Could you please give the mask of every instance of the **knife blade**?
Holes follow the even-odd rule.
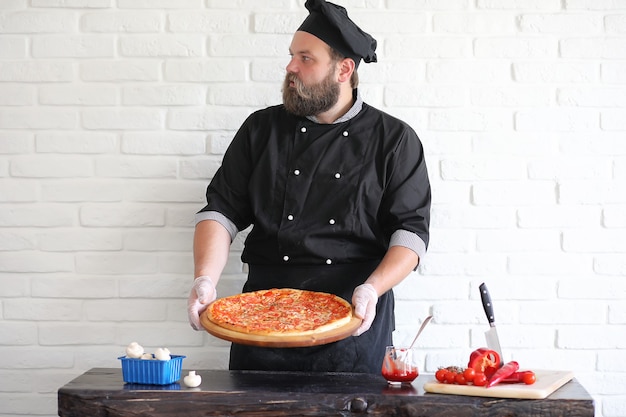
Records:
[[[482,283],[479,287],[482,304],[489,324],[490,328],[485,334],[487,344],[488,348],[494,350],[500,355],[501,361],[503,361],[502,351],[495,323],[495,318],[492,300],[489,292],[485,283]]]

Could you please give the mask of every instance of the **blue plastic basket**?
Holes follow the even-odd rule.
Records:
[[[171,359],[166,361],[153,359],[144,359],[128,358],[125,356],[119,357],[122,363],[122,372],[124,382],[129,383],[159,385],[165,385],[170,384],[179,380],[181,376],[182,367],[182,363],[185,356],[181,355],[171,355]]]

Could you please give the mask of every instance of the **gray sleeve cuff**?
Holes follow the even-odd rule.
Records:
[[[197,225],[199,222],[207,220],[212,220],[216,221],[222,225],[229,233],[231,238],[231,242],[234,240],[238,232],[236,225],[232,221],[222,214],[216,211],[204,211],[196,214],[195,217],[195,224]]]
[[[389,247],[396,246],[402,246],[412,250],[419,256],[419,263],[423,259],[426,253],[426,246],[423,240],[415,233],[400,229],[393,233],[390,240]]]

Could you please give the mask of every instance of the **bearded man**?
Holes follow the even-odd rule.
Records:
[[[417,267],[428,246],[431,193],[422,145],[414,130],[402,121],[364,103],[358,92],[357,68],[361,61],[376,62],[376,41],[352,21],[343,7],[321,0],[306,0],[305,7],[311,12],[293,36],[289,49],[290,57],[283,86],[283,104],[257,111],[248,117],[236,134],[206,192],[207,205],[197,213],[194,240],[195,279],[188,301],[189,321],[194,330],[202,330],[198,317],[217,296],[215,288],[227,262],[230,245],[237,233],[252,225],[241,257],[250,269],[242,292],[274,288],[293,288],[333,293],[352,303],[362,323],[351,337],[325,345],[299,348],[271,348],[231,344],[229,369],[252,370],[351,372],[379,373],[386,345],[392,345],[392,332],[395,328],[393,288]]]

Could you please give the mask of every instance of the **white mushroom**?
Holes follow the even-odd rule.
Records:
[[[154,356],[157,360],[161,360],[166,361],[171,359],[170,352],[167,348],[159,348],[155,350]]]
[[[151,360],[153,359],[153,355],[150,353],[144,353],[141,357],[141,359],[146,360]]]
[[[144,348],[136,342],[131,342],[126,348],[126,356],[129,358],[140,358],[144,353]]]
[[[186,386],[192,388],[198,387],[201,383],[201,376],[195,373],[197,372],[193,371],[189,371],[188,375],[184,377],[183,381]]]

